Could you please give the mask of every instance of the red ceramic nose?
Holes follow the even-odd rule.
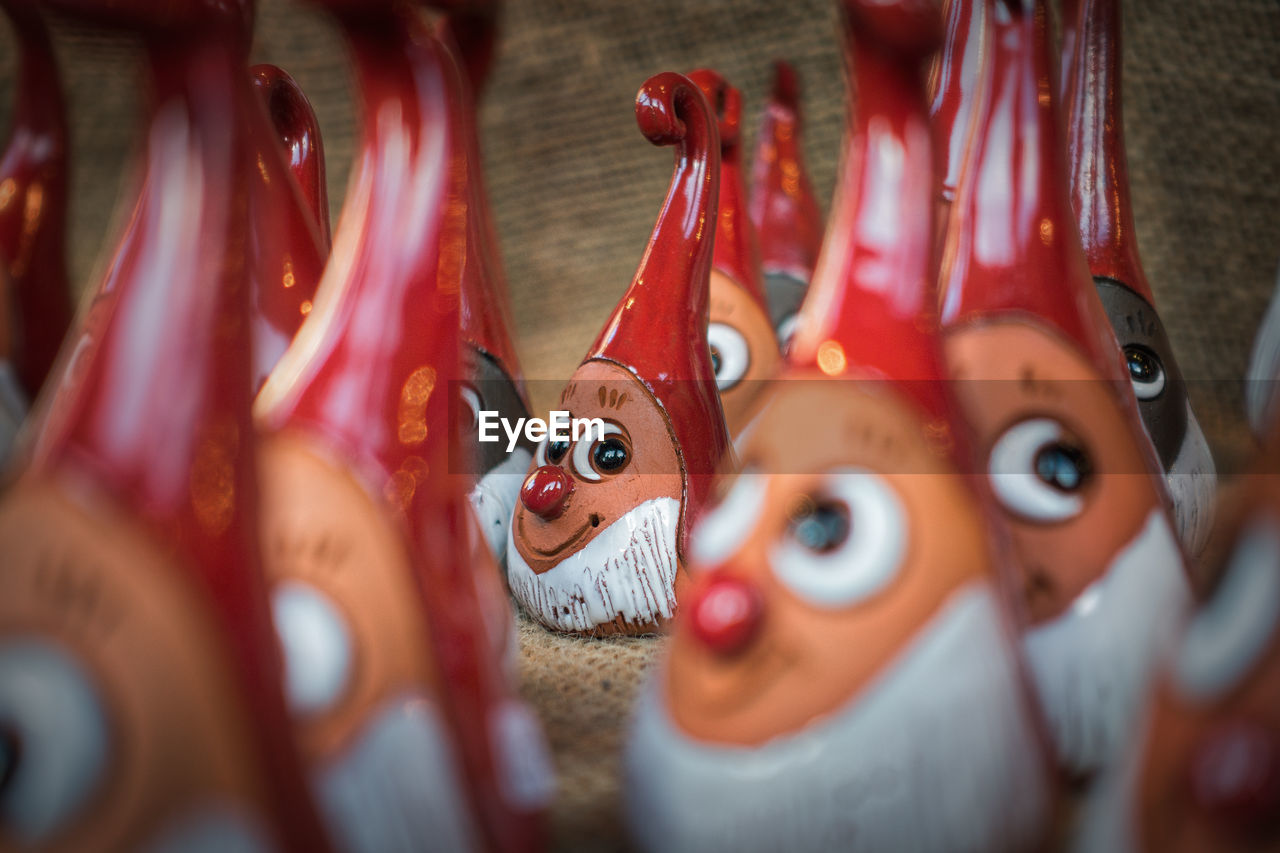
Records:
[[[566,501],[573,489],[573,481],[560,466],[544,465],[532,472],[523,483],[520,495],[522,503],[528,510],[545,519],[553,519],[562,513]]]
[[[710,577],[695,596],[691,609],[691,626],[696,637],[715,653],[726,656],[735,654],[745,648],[757,634],[763,618],[763,603],[757,589],[747,581],[719,573]]]
[[[1280,819],[1280,742],[1273,733],[1255,724],[1236,723],[1219,727],[1201,741],[1193,756],[1191,767],[1191,781],[1193,797],[1198,806],[1225,824],[1244,830],[1253,829]]]

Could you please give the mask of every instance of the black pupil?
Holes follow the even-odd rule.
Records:
[[[815,503],[801,514],[796,515],[791,522],[791,536],[803,546],[817,553],[825,553],[834,550],[842,545],[848,537],[851,526],[851,519],[848,509],[843,503],[831,501]]]
[[[628,452],[624,443],[615,438],[606,438],[595,447],[594,454],[594,461],[597,468],[602,471],[614,471],[620,469],[628,462]]]
[[[568,450],[569,446],[569,442],[565,441],[553,441],[548,443],[547,450],[547,457],[550,462],[558,462],[564,457]]]
[[[720,352],[716,346],[710,346],[710,355],[714,374],[718,376],[720,373],[722,366],[722,358]]]
[[[1129,347],[1125,352],[1128,368],[1133,381],[1141,383],[1151,383],[1157,380],[1161,369],[1160,364],[1155,355],[1144,349],[1136,347]]]
[[[1080,488],[1088,477],[1090,472],[1089,459],[1081,449],[1071,445],[1060,443],[1052,443],[1042,448],[1037,454],[1034,461],[1037,476],[1048,485],[1063,492],[1074,492]]]

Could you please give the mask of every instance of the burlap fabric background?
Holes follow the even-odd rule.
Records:
[[[619,0],[528,0],[509,4],[501,56],[482,112],[486,165],[511,287],[523,361],[539,410],[547,410],[631,278],[666,188],[672,155],[649,146],[635,129],[632,102],[640,82],[658,70],[714,66],[742,89],[751,137],[774,55],[792,58],[804,78],[807,119],[805,146],[813,181],[825,206],[835,177],[844,108],[834,7],[828,0],[623,3]],[[1272,290],[1280,253],[1280,4],[1272,0],[1131,0],[1125,12],[1125,97],[1127,134],[1139,240],[1144,260],[1199,415],[1224,470],[1236,469],[1251,447],[1241,416],[1241,378],[1254,331]],[[526,622],[521,630],[524,693],[542,715],[561,779],[553,826],[559,847],[577,849],[619,847],[617,752],[632,696],[659,641],[581,641],[558,638]],[[75,174],[70,243],[75,281],[88,282],[116,225],[116,201],[129,187],[140,99],[133,48],[116,38],[59,22],[57,36],[72,108]],[[356,130],[342,45],[321,15],[285,0],[261,0],[255,60],[279,63],[295,76],[313,100],[324,133],[335,223]],[[0,51],[0,122],[7,122],[14,57],[6,33]]]

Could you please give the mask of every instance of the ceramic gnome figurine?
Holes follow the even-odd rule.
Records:
[[[1165,507],[1162,486],[1129,389],[1129,376],[1089,275],[1073,224],[1065,178],[1066,170],[1050,88],[1052,61],[1043,0],[1000,0],[990,8],[991,36],[974,133],[951,214],[941,272],[949,366],[978,444],[979,460],[1011,528],[1020,569],[1019,588],[1030,621],[1023,642],[1063,767],[1084,775],[1106,764],[1126,741],[1155,664],[1188,598],[1188,579]]]
[[[938,216],[936,223],[940,248],[944,239],[951,205],[954,200],[971,135],[987,35],[987,18],[992,0],[946,0],[944,4],[945,32],[943,46],[936,59],[932,76],[933,92],[930,112],[939,159],[937,196]]]
[[[11,23],[18,49],[18,83],[14,98],[9,139],[0,157],[0,274],[7,283],[0,295],[5,301],[0,337],[8,343],[0,354],[0,462],[3,458],[28,402],[36,397],[51,367],[71,320],[72,309],[65,256],[69,143],[63,95],[50,36],[43,20],[31,0],[3,0],[0,5]]]
[[[693,581],[674,629],[668,658],[642,696],[625,756],[630,826],[645,850],[1021,850],[1043,839],[1052,810],[1051,771],[1006,603],[1000,552],[990,544],[983,500],[972,487],[964,426],[945,380],[934,285],[932,156],[922,66],[940,36],[941,14],[935,5],[865,1],[845,4],[857,100],[823,258],[811,288],[784,381],[776,383],[742,450],[742,470],[692,533]]]
[[[719,175],[719,140],[713,113],[695,83],[670,71],[648,78],[636,98],[637,123],[651,143],[676,146],[675,167],[668,194],[633,282],[587,356],[562,393],[560,407],[576,419],[600,419],[591,431],[581,430],[575,441],[542,442],[521,492],[508,537],[508,581],[513,594],[530,615],[551,629],[585,634],[642,633],[657,630],[673,616],[687,563],[687,528],[706,500],[712,476],[730,448],[706,340],[712,233],[703,224],[716,218]]]
[[[776,61],[772,91],[764,111],[752,165],[752,184],[749,213],[757,236],[770,313],[777,338],[784,349],[788,347],[794,333],[796,320],[816,264],[823,237],[823,220],[804,165],[801,141],[800,87],[797,73],[787,62]]]
[[[274,65],[261,64],[250,67],[251,79],[285,153],[285,158],[305,205],[314,218],[319,233],[320,249],[327,256],[331,241],[331,233],[323,145],[316,116],[307,96],[291,75]],[[314,295],[314,284],[308,297]]]
[[[462,390],[467,416],[458,429],[474,437],[478,431],[479,411],[491,411],[512,424],[530,415],[522,371],[513,340],[507,283],[484,181],[477,124],[478,99],[488,77],[494,55],[499,3],[484,0],[451,8],[440,23],[441,40],[455,50],[467,76],[458,78],[455,96],[464,104],[458,129],[466,146],[466,177],[469,194],[467,252],[461,279],[461,319],[467,380]],[[505,563],[507,532],[535,447],[522,435],[514,450],[507,452],[505,442],[469,443],[474,459],[464,465],[475,473],[477,481],[470,494],[471,503],[491,553]]]
[[[1082,0],[1076,21],[1074,75],[1070,90],[1068,137],[1074,207],[1089,267],[1112,326],[1123,350],[1144,427],[1159,457],[1172,501],[1180,539],[1193,559],[1202,552],[1211,528],[1217,474],[1208,446],[1188,401],[1186,386],[1158,312],[1140,260],[1134,227],[1124,143],[1121,92],[1121,25],[1119,0]]]
[[[741,94],[716,72],[700,68],[687,75],[699,86],[717,114],[721,148],[721,163],[716,231],[710,281],[710,306],[707,339],[725,418],[731,438],[737,439],[754,414],[756,400],[779,367],[781,356],[769,314],[753,226],[748,217],[746,195],[740,163],[740,138]]]
[[[248,277],[243,261],[249,174],[241,167],[251,144],[233,119],[244,66],[227,47],[243,23],[238,9],[189,4],[114,3],[109,12],[68,0],[57,5],[142,32],[153,94],[144,146],[144,192],[124,240],[132,248],[117,271],[115,308],[82,367],[86,377],[0,501],[0,725],[4,732],[0,843],[6,850],[327,850],[328,846],[308,795],[280,686],[281,669],[261,575],[249,383],[251,338]]]
[[[1092,793],[1082,813],[1076,849],[1118,851],[1251,851],[1280,849],[1280,429],[1273,428],[1267,447],[1222,508],[1221,537],[1226,543],[1213,587],[1189,618],[1170,653],[1168,671],[1153,697],[1144,728],[1131,743],[1128,757]]]
[[[459,268],[445,261],[467,239],[466,172],[453,167],[467,156],[458,125],[466,104],[456,99],[461,73],[452,54],[412,6],[354,1],[330,4],[348,44],[363,108],[356,165],[315,307],[260,394],[255,408],[263,434],[263,527],[274,612],[286,654],[288,695],[317,797],[344,851],[538,848],[548,783],[538,726],[510,689],[493,632],[510,629],[510,610],[489,610],[476,577],[499,575],[480,543],[465,496],[470,478],[451,470],[449,402],[459,384]]]

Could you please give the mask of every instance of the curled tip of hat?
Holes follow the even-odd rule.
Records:
[[[686,75],[700,88],[716,115],[722,151],[737,145],[740,133],[741,109],[741,98],[739,90],[733,86],[719,73],[710,69],[697,69]]]
[[[794,113],[799,113],[800,86],[797,73],[792,65],[784,59],[775,59],[773,66],[774,75],[770,96],[771,102]]]

